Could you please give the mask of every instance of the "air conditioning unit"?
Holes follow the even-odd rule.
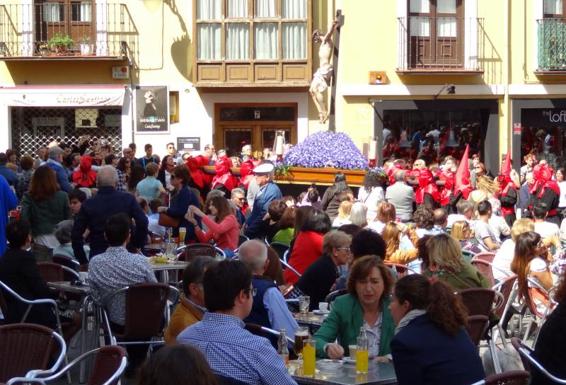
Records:
[[[98,109],[84,108],[76,108],[75,111],[75,127],[80,128],[92,128],[97,127],[96,123],[98,116]]]

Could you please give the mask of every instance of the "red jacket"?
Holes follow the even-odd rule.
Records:
[[[310,265],[322,255],[322,251],[323,235],[313,231],[300,231],[296,238],[290,255],[287,262],[302,275]],[[287,284],[294,284],[298,281],[299,277],[289,269],[286,269],[284,273],[284,279]]]
[[[74,171],[72,175],[72,181],[79,187],[83,187],[90,188],[96,186],[96,180],[97,174],[92,168],[92,164],[93,160],[91,156],[87,155],[83,155],[80,160],[80,165],[79,170]]]

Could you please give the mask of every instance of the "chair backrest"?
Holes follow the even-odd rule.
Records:
[[[125,304],[126,308],[124,333],[122,338],[145,339],[158,335],[164,326],[165,310],[169,292],[169,286],[161,283],[143,283],[131,286],[126,289],[126,297]]]
[[[52,256],[52,260],[53,262],[77,271],[79,270],[80,264],[79,262],[65,255],[57,254]]]
[[[122,361],[126,356],[126,350],[119,346],[103,346],[98,351],[96,355],[93,367],[88,380],[88,385],[103,385],[120,369]],[[115,384],[120,380],[118,378],[110,384]]]
[[[39,272],[41,276],[45,282],[51,282],[64,281],[64,274],[62,266],[60,264],[52,262],[38,262],[37,264]]]
[[[217,254],[217,250],[213,245],[204,243],[197,243],[191,244],[186,246],[183,260],[190,262],[197,256],[209,256],[215,258]]]
[[[474,344],[474,345],[478,346],[481,340],[484,336],[489,323],[489,318],[484,315],[475,315],[467,317],[467,322],[466,329],[470,338]]]
[[[285,252],[289,249],[289,246],[285,244],[277,242],[272,242],[269,246],[275,250],[277,252],[279,259],[283,259],[284,257]]]
[[[545,319],[552,309],[553,309],[554,305],[551,300],[550,296],[547,290],[542,287],[537,281],[531,278],[527,278],[528,280],[528,290],[529,298],[525,301],[530,311],[533,315],[542,319]]]
[[[513,370],[498,374],[494,374],[486,377],[485,381],[485,385],[528,385],[530,377],[529,372],[522,370]]]
[[[491,252],[481,252],[476,254],[475,254],[472,260],[482,260],[491,263],[493,262],[495,255],[495,253]]]
[[[513,292],[513,288],[515,284],[517,279],[517,275],[513,275],[506,278],[498,284],[499,285],[494,286],[494,290],[498,291],[503,297],[503,306],[498,307],[494,310],[494,314],[499,318],[501,318],[507,306],[508,301],[510,300],[511,294]]]
[[[491,287],[495,285],[495,281],[493,273],[492,265],[490,262],[480,259],[476,259],[476,257],[472,258],[471,263],[488,281]]]
[[[384,260],[384,264],[389,267],[393,269],[394,269],[397,274],[398,278],[401,278],[407,275],[412,274],[418,274],[417,272],[410,268],[406,265],[393,262],[385,261]]]
[[[533,357],[533,351],[519,340],[518,338],[514,337],[511,341],[513,346],[519,353],[521,357],[523,364],[528,371],[532,374],[534,369],[535,370],[540,373],[549,380],[548,383],[566,384],[566,379],[556,377],[552,374],[539,362]]]
[[[457,293],[461,298],[468,311],[468,316],[479,315],[489,316],[492,310],[496,294],[494,290],[481,288],[471,288],[462,290]]]
[[[215,374],[216,378],[218,382],[218,385],[249,385],[248,383],[241,381],[231,377],[228,377],[217,374]]]
[[[347,289],[339,289],[331,292],[326,296],[325,301],[326,302],[327,302],[330,304],[339,296],[346,294],[347,294]]]
[[[63,341],[56,338],[53,330],[43,326],[35,324],[30,324],[20,323],[0,326],[0,383],[5,383],[11,378],[24,376],[31,370],[43,370],[47,369],[58,353],[62,357],[61,353],[67,350]],[[61,360],[57,360],[57,365],[59,365]]]
[[[239,235],[239,239],[238,246],[239,246],[243,243],[249,240],[249,238],[243,234],[241,234]]]

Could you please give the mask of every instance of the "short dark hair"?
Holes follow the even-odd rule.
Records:
[[[176,177],[174,178],[179,178],[181,179],[183,184],[187,184],[191,181],[191,177],[187,167],[183,164],[184,165],[179,165],[174,168],[172,172],[172,174]]]
[[[477,208],[479,215],[486,215],[492,210],[492,206],[490,202],[488,200],[484,200],[479,203]]]
[[[151,148],[152,150],[152,144],[148,143],[144,145],[144,150],[146,151]]]
[[[10,247],[17,249],[22,247],[26,242],[30,233],[31,229],[30,223],[27,221],[22,219],[18,221],[10,221],[6,227],[6,237]]]
[[[546,216],[548,212],[548,206],[546,203],[542,202],[537,202],[533,207],[532,214],[533,212],[533,217],[536,219],[544,219]]]
[[[335,174],[335,178],[334,179],[335,183],[338,182],[344,182],[346,181],[346,177],[345,174],[340,172],[340,173]]]
[[[111,165],[116,157],[114,154],[108,154],[104,159],[104,163],[107,165]]]
[[[271,202],[268,207],[268,212],[270,216],[271,220],[275,221],[276,222],[280,220],[284,213],[287,206],[283,200],[281,199],[276,199]]]
[[[323,211],[318,209],[314,209],[308,214],[307,218],[301,227],[301,231],[312,231],[323,234],[327,233],[331,228],[331,222],[329,216]]]
[[[105,229],[105,236],[107,241],[110,246],[114,247],[123,245],[127,238],[130,233],[130,229],[131,221],[127,214],[123,213],[118,213],[111,216],[106,220]]]
[[[177,383],[182,384],[205,385],[217,385],[218,382],[215,376],[202,353],[196,348],[190,345],[184,344],[177,344],[163,347],[149,357],[140,370],[139,380],[138,385],[161,385]]]
[[[230,310],[234,307],[236,298],[242,290],[249,291],[252,280],[252,276],[250,271],[241,261],[235,260],[224,260],[211,267],[205,272],[203,281],[205,305],[208,311],[213,312]]]
[[[68,197],[69,201],[75,199],[82,203],[83,202],[87,199],[86,193],[83,191],[77,188],[76,188],[68,192]]]
[[[189,292],[188,288],[191,283],[199,284],[203,282],[203,277],[205,272],[208,268],[216,263],[213,257],[207,256],[196,256],[191,262],[185,269],[183,272],[182,281],[183,279],[182,289],[185,296],[189,297]]]
[[[162,201],[159,199],[154,199],[149,202],[149,207],[152,213],[157,213],[158,209],[158,207],[162,205]]]
[[[363,229],[353,236],[352,241],[350,248],[354,259],[361,257],[365,255],[375,255],[379,257],[383,260],[385,257],[386,246],[385,242],[381,236],[376,232],[372,230],[368,229]]]

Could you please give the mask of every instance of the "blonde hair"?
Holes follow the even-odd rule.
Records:
[[[463,264],[460,244],[458,241],[449,235],[445,234],[439,234],[429,239],[426,244],[429,258],[429,263],[432,263],[442,269],[446,269],[455,272],[459,272],[463,268]]]
[[[511,231],[511,237],[514,242],[516,242],[519,235],[530,231],[534,231],[534,223],[531,219],[527,218],[520,218],[515,221],[512,226]]]
[[[452,226],[452,227],[450,235],[455,239],[459,241],[469,239],[465,236],[464,231],[465,227],[470,227],[467,221],[455,221]]]
[[[351,210],[353,205],[351,201],[347,200],[340,202],[340,204],[338,210],[338,217],[341,219],[346,219],[350,217]]]
[[[382,233],[382,237],[386,245],[385,260],[389,259],[393,253],[399,249],[400,241],[400,236],[401,232],[398,226],[395,222],[388,222],[385,226]]]

